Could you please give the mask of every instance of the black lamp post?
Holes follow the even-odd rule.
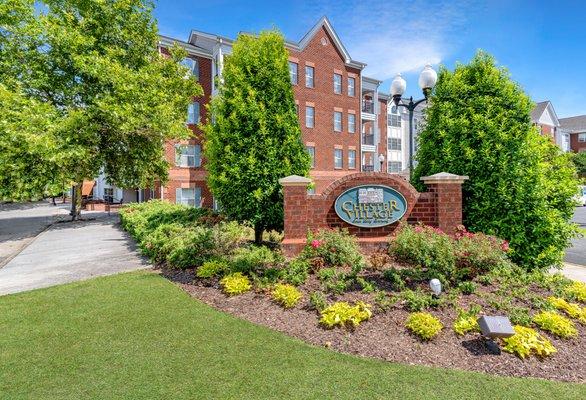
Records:
[[[419,84],[425,97],[414,102],[412,96],[406,104],[402,102],[402,96],[406,89],[406,81],[398,73],[392,82],[390,90],[394,104],[398,107],[405,107],[409,112],[409,176],[411,180],[413,172],[413,149],[414,145],[413,138],[413,116],[415,108],[422,102],[427,101],[429,94],[437,82],[437,73],[428,63],[419,76]]]

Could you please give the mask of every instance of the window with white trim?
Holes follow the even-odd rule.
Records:
[[[348,96],[355,96],[355,78],[353,77],[349,77],[348,80]]]
[[[401,138],[388,138],[388,150],[401,150],[402,141]]]
[[[197,60],[187,57],[180,62],[180,64],[188,69],[188,74],[187,72],[186,77],[192,75],[199,79],[199,64]]]
[[[189,104],[188,109],[188,116],[187,123],[190,124],[199,124],[200,120],[200,104],[197,102],[193,102]]]
[[[355,169],[356,167],[356,150],[349,150],[348,153],[348,168],[351,169]]]
[[[355,133],[356,129],[356,118],[355,114],[348,114],[348,132],[351,133]]]
[[[314,88],[314,67],[309,66],[305,66],[305,83],[306,87],[313,88]]]
[[[315,147],[313,146],[307,146],[306,149],[309,155],[311,160],[311,165],[310,163],[311,168],[315,168]]]
[[[315,125],[315,120],[314,122],[315,115],[315,111],[314,107],[310,106],[306,106],[306,113],[305,117],[306,121],[306,127],[311,128],[313,128]]]
[[[389,161],[388,164],[388,172],[391,173],[398,173],[402,171],[402,162],[400,161]]]
[[[334,121],[334,131],[337,132],[342,132],[342,112],[337,112],[337,111],[333,113]]]
[[[193,188],[176,188],[176,203],[198,208],[201,207],[201,188],[197,187]]]
[[[298,83],[298,64],[294,62],[290,61],[289,62],[289,69],[290,79],[292,84],[297,85]]]
[[[335,72],[333,76],[334,92],[336,94],[341,94],[342,92],[342,75],[336,73]]]
[[[114,199],[114,188],[110,187],[106,187],[105,189],[104,187],[104,194],[103,198],[106,203],[113,203]]]
[[[586,133],[579,133],[578,136],[578,142],[586,142]]]
[[[337,169],[342,169],[343,167],[343,153],[342,149],[334,149],[334,167]]]
[[[388,126],[395,127],[401,127],[401,117],[397,106],[392,106],[388,115]]]
[[[192,145],[176,144],[175,147],[175,165],[181,167],[201,167],[201,145]]]

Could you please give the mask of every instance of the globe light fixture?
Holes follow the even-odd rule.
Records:
[[[390,91],[394,104],[398,107],[405,107],[409,112],[409,176],[412,177],[413,169],[413,150],[414,146],[413,139],[413,116],[415,108],[421,103],[427,100],[432,90],[435,86],[437,82],[437,74],[430,64],[426,64],[419,77],[418,83],[422,90],[424,97],[425,98],[415,101],[410,96],[408,103],[403,103],[403,97],[402,97],[406,90],[406,81],[402,78],[401,74],[397,74],[391,83]]]
[[[436,278],[432,279],[431,279],[429,283],[432,291],[436,296],[439,296],[440,295],[442,290],[442,286],[440,280]]]
[[[380,172],[383,172],[383,166],[385,159],[385,158],[384,154],[380,153],[378,159],[378,160],[380,164]]]

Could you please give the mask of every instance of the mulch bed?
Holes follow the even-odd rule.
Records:
[[[230,298],[222,293],[217,281],[209,283],[194,279],[194,271],[162,270],[163,276],[176,283],[189,294],[216,309],[257,324],[265,326],[315,345],[327,347],[337,351],[395,362],[470,370],[505,376],[533,377],[584,383],[586,379],[586,327],[576,323],[579,334],[577,338],[568,340],[559,339],[540,330],[541,334],[550,339],[558,352],[542,361],[533,356],[524,360],[505,352],[498,355],[492,353],[478,333],[459,336],[453,332],[452,325],[458,314],[451,306],[431,311],[444,325],[442,332],[430,342],[423,342],[409,333],[404,326],[409,312],[396,305],[385,313],[374,307],[373,295],[355,291],[329,299],[350,301],[361,300],[373,305],[374,316],[353,331],[337,328],[329,330],[319,326],[317,312],[309,308],[309,294],[317,288],[318,284],[313,277],[300,288],[305,296],[295,308],[286,310],[274,303],[266,293],[252,292]],[[463,296],[460,306],[466,304],[468,296]],[[486,304],[482,304],[484,312],[492,311]],[[481,303],[475,295],[474,302]]]

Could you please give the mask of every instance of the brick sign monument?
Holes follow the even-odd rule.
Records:
[[[279,180],[284,189],[284,236],[282,247],[286,255],[294,255],[300,252],[306,242],[307,232],[330,228],[346,228],[357,237],[362,248],[368,252],[384,246],[401,221],[412,223],[421,223],[439,228],[448,233],[452,233],[458,225],[462,224],[462,194],[461,185],[468,177],[445,173],[441,173],[421,178],[427,188],[426,192],[419,192],[401,176],[386,173],[365,172],[347,175],[333,182],[321,194],[307,194],[307,188],[312,179],[293,175]]]

